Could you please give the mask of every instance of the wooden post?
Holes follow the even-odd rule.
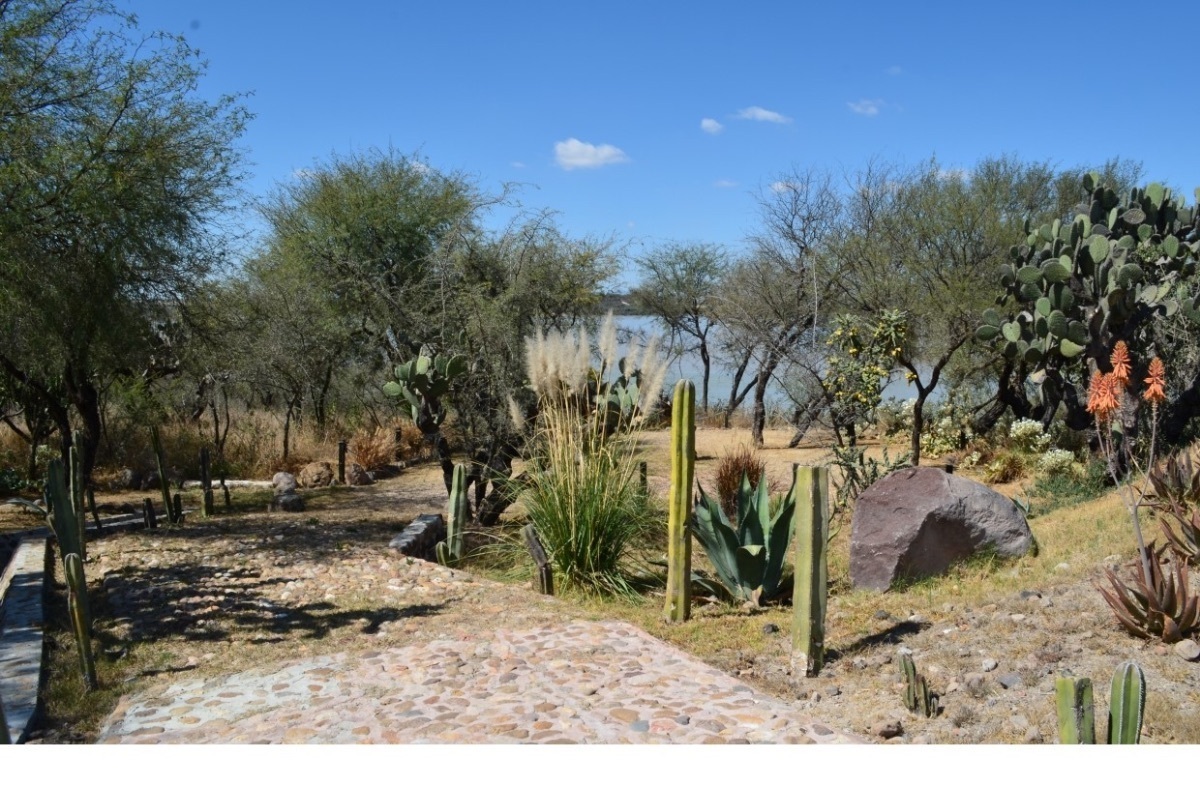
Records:
[[[85,493],[82,470],[82,433],[75,430],[72,434],[72,442],[69,454],[69,482],[72,512],[74,512],[79,554],[81,559],[86,560],[87,536],[86,532]]]
[[[173,522],[172,505],[169,482],[167,475],[165,458],[157,426],[150,426],[152,446],[156,458],[160,482],[160,487],[164,504],[164,514],[168,522]]]
[[[346,485],[346,469],[347,441],[343,439],[338,442],[338,484]]]
[[[214,514],[214,500],[210,468],[209,449],[205,447],[200,450],[199,460],[202,491],[202,502],[201,513],[203,517],[208,518]]]
[[[176,493],[173,498],[171,517],[173,524],[181,523],[183,519],[183,513],[181,495],[182,494]]]
[[[89,485],[87,489],[86,494],[89,509],[95,522],[95,527],[97,535],[102,531],[102,526],[100,517],[98,513],[93,486]]]
[[[527,547],[537,567],[534,578],[534,587],[540,594],[549,595],[554,595],[552,568],[544,547],[533,524],[527,524],[523,529],[522,534]]]
[[[222,476],[220,483],[223,491],[225,507],[228,510],[232,508],[232,504],[230,491],[227,485],[226,485],[224,476]]]
[[[143,511],[144,525],[146,529],[155,529],[157,526],[157,519],[155,514],[155,510],[153,502],[149,497],[143,499]]]
[[[828,467],[799,467],[796,478],[794,526],[795,565],[793,603],[794,609],[792,647],[792,674],[816,677],[824,662],[824,633],[828,580],[827,557],[829,499]]]

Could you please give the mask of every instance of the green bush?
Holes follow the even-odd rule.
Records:
[[[1111,484],[1105,464],[1101,460],[1093,459],[1085,465],[1076,463],[1066,472],[1040,474],[1035,478],[1030,493],[1034,513],[1042,515],[1055,510],[1095,499],[1102,495]]]

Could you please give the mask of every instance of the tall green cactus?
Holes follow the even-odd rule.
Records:
[[[73,553],[63,556],[64,570],[68,587],[68,608],[81,660],[81,669],[86,686],[90,691],[98,687],[95,664],[91,646],[90,621],[86,582],[82,561],[77,554]]]
[[[173,507],[167,475],[165,456],[157,426],[151,426],[150,430],[152,447],[156,460],[159,475],[161,492],[164,503],[164,514],[168,522],[173,524],[178,522],[181,516],[176,516]]]
[[[1075,679],[1068,677],[1061,677],[1056,680],[1056,703],[1060,743],[1068,744],[1095,744],[1094,710],[1092,684],[1091,680],[1086,678]]]
[[[1143,718],[1146,686],[1144,674],[1138,664],[1132,661],[1125,661],[1118,666],[1111,682],[1108,736],[1107,740],[1109,744],[1139,744]]]
[[[455,465],[452,478],[452,485],[449,499],[447,525],[447,540],[439,543],[434,547],[438,561],[444,567],[458,567],[465,555],[464,546],[464,531],[467,521],[467,509],[466,465],[460,463]]]
[[[795,503],[795,566],[793,599],[792,662],[793,673],[816,676],[824,664],[824,631],[827,600],[828,566],[827,562],[829,495],[828,467],[806,467],[798,468],[794,483]]]
[[[691,546],[691,527],[692,492],[695,460],[695,387],[690,380],[680,380],[675,386],[672,402],[672,423],[670,455],[671,477],[668,523],[668,566],[667,587],[664,614],[669,621],[682,622],[690,618]]]

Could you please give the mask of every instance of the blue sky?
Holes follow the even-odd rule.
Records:
[[[1099,163],[1115,155],[1142,161],[1146,176],[1189,191],[1200,183],[1193,35],[1200,27],[1200,4],[1176,3],[1161,15],[1116,1],[1081,4],[930,2],[918,4],[769,2],[709,3],[579,3],[202,0],[116,0],[138,16],[142,27],[184,34],[210,63],[203,93],[250,92],[247,105],[255,114],[243,142],[252,163],[248,191],[256,196],[331,155],[391,147],[404,154],[419,152],[433,167],[470,173],[485,191],[517,182],[515,198],[527,207],[555,209],[567,234],[612,237],[637,252],[671,240],[704,240],[738,248],[759,223],[754,195],[794,166],[852,170],[875,158],[911,165],[935,155],[946,168],[964,168],[1000,152],[1068,166]]]

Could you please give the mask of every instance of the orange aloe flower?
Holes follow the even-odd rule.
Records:
[[[1124,341],[1118,341],[1114,347],[1110,358],[1113,369],[1111,374],[1123,387],[1128,384],[1130,369],[1130,359],[1127,346]]]
[[[1165,368],[1160,358],[1156,357],[1151,360],[1149,367],[1149,377],[1143,380],[1147,387],[1143,395],[1144,400],[1155,406],[1165,400]]]
[[[1107,421],[1110,415],[1118,409],[1118,395],[1121,390],[1121,384],[1113,373],[1101,374],[1098,370],[1093,372],[1089,385],[1087,411],[1093,414],[1098,423],[1103,423]]]

